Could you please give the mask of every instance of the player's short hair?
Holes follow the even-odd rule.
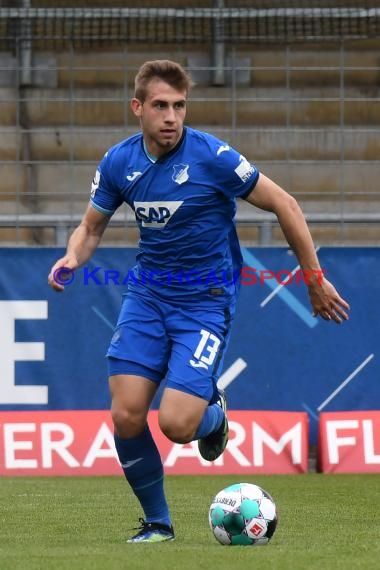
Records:
[[[155,60],[145,62],[140,68],[135,78],[135,98],[136,98],[143,103],[145,100],[147,95],[149,82],[155,79],[161,79],[178,91],[185,91],[188,93],[194,84],[190,76],[179,63],[169,60]]]

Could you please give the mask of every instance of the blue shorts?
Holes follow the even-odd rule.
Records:
[[[211,307],[207,310],[194,308],[173,306],[154,297],[137,295],[129,292],[124,298],[117,325],[107,353],[110,376],[120,374],[131,374],[145,377],[159,384],[165,378],[166,386],[186,392],[210,401],[216,397],[216,383],[220,373],[225,352],[229,338],[231,325],[235,310],[235,304],[227,308]]]

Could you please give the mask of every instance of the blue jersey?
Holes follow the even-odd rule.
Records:
[[[136,267],[125,275],[128,288],[140,294],[148,292],[175,304],[181,304],[214,300],[226,304],[236,295],[242,263],[242,258],[235,227],[236,197],[247,197],[255,185],[259,175],[258,170],[239,153],[224,142],[209,134],[185,127],[181,139],[174,149],[156,160],[146,152],[141,132],[112,147],[105,155],[100,163],[92,185],[91,202],[94,208],[107,215],[112,215],[124,201],[133,209],[140,232]]]

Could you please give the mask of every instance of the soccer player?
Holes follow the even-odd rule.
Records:
[[[57,292],[65,289],[54,277],[57,270],[64,267],[75,270],[89,259],[97,247],[109,220],[124,201],[133,209],[140,232],[137,260],[107,354],[116,450],[127,481],[140,502],[144,515],[137,533],[128,542],[159,542],[174,539],[174,530],[164,490],[162,461],[147,422],[148,410],[161,382],[165,382],[158,413],[160,429],[172,442],[183,443],[198,440],[199,454],[211,462],[224,452],[229,437],[225,395],[216,388],[234,317],[242,260],[234,222],[237,198],[243,199],[257,207],[275,213],[288,243],[295,253],[301,267],[309,276],[308,290],[314,315],[340,323],[348,318],[348,304],[322,274],[310,233],[300,208],[295,199],[266,176],[230,145],[209,134],[184,126],[187,96],[192,86],[192,79],[181,66],[169,60],[156,60],[144,63],[135,77],[135,92],[130,105],[142,131],[110,148],[101,161],[94,177],[89,205],[80,224],[70,237],[66,253],[51,269],[48,282]]]

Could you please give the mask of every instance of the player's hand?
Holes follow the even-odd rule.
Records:
[[[78,263],[75,257],[67,255],[58,260],[53,266],[48,276],[48,285],[57,292],[63,292],[65,288],[65,285],[71,283],[74,277],[74,272],[78,267]]]
[[[348,319],[348,312],[350,308],[349,304],[340,296],[333,285],[325,278],[323,278],[322,282],[310,285],[308,289],[310,299],[313,309],[313,317],[321,316],[325,320],[329,321],[332,320],[339,324]]]

